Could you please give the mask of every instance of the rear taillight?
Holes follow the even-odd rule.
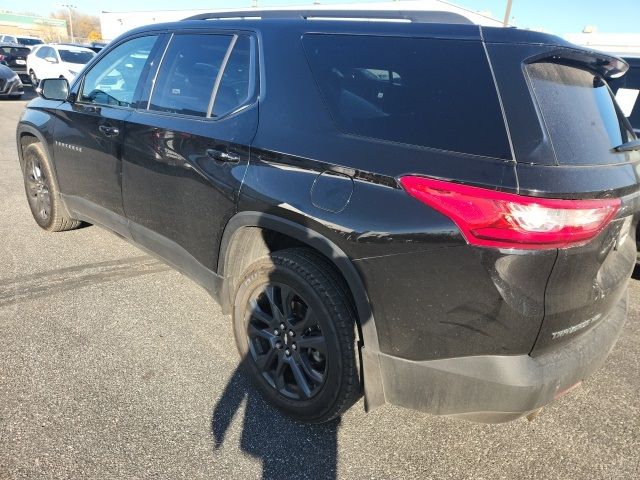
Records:
[[[534,249],[555,248],[582,245],[600,233],[620,208],[620,199],[569,200],[529,197],[416,176],[405,176],[400,179],[401,184],[409,194],[447,216],[458,226],[468,243],[474,245],[507,248]]]

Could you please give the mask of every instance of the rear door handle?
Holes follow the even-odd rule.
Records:
[[[221,162],[232,163],[238,163],[240,160],[240,156],[237,154],[224,151],[216,149],[207,149],[206,152],[207,156],[213,159]]]
[[[117,127],[113,127],[104,125],[99,125],[99,130],[106,136],[110,137],[114,137],[118,135],[119,134],[119,130]]]

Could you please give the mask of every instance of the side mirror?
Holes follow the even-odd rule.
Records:
[[[58,63],[57,59],[54,57],[45,57],[45,60],[48,62],[53,64]]]
[[[66,101],[69,96],[69,85],[67,80],[63,78],[52,78],[48,79],[42,79],[35,91],[43,98],[53,100]]]

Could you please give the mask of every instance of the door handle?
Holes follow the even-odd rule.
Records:
[[[100,112],[100,107],[98,107],[91,105],[77,104],[79,109],[84,113],[95,113],[99,114]]]
[[[206,152],[207,156],[213,159],[221,162],[230,163],[238,163],[240,160],[240,156],[237,154],[224,151],[216,149],[207,149]]]
[[[118,135],[119,134],[119,130],[117,127],[113,127],[104,125],[99,125],[99,130],[106,136],[110,137],[114,137]]]

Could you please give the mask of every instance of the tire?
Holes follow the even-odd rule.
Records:
[[[353,405],[361,395],[361,387],[356,356],[355,311],[342,279],[324,257],[307,248],[292,248],[276,252],[253,263],[244,273],[235,294],[233,313],[234,336],[245,369],[256,387],[271,404],[287,415],[301,421],[312,423],[323,423],[336,418]]]
[[[29,78],[30,76],[32,86],[35,88],[38,86],[39,81],[33,70],[30,70],[29,73]]]
[[[70,217],[61,201],[57,184],[51,163],[44,149],[40,143],[32,143],[27,146],[23,155],[23,174],[27,199],[33,216],[37,224],[45,230],[55,232],[71,230],[79,227],[82,222]]]

